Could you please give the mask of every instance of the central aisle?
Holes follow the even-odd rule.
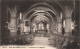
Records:
[[[52,47],[47,44],[49,44],[48,39],[48,37],[34,37],[33,45],[31,46],[38,47],[46,47],[43,49],[48,49],[46,48],[53,49],[58,49],[53,47]]]
[[[48,45],[48,38],[46,37],[35,37],[34,40],[33,44],[36,45]]]

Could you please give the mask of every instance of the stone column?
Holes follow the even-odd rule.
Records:
[[[58,29],[58,34],[61,35],[62,35],[62,11],[60,14],[60,17],[58,17],[58,27],[57,25]]]
[[[16,17],[11,17],[10,24],[9,23],[10,34],[13,38],[14,37],[17,35],[17,28],[16,21]]]
[[[17,8],[15,7],[13,7],[13,9],[8,8],[9,11],[11,16],[9,26],[10,31],[10,35],[11,37],[15,37],[17,34],[17,19],[16,21],[17,15]]]
[[[65,21],[65,30],[66,36],[72,35],[71,23],[72,21],[70,17],[68,18],[66,18]]]
[[[64,11],[65,15],[65,36],[71,36],[72,35],[72,31],[71,27],[72,19],[71,20],[72,16],[71,18],[72,13],[72,9],[68,8],[70,7],[65,7],[65,13]]]
[[[20,28],[20,35],[24,35],[24,24],[23,13],[21,12],[20,11],[19,18],[20,24],[19,22]]]
[[[62,35],[62,22],[58,22],[58,34],[61,35]]]

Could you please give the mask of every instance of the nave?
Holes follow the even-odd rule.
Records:
[[[56,0],[32,0],[34,1],[30,0],[22,0],[18,1],[14,0],[12,1],[8,0],[4,1],[4,0],[1,3],[1,24],[0,28],[1,26],[0,39],[0,45],[4,45],[2,46],[9,45],[14,45],[29,46],[35,46],[37,45],[43,47],[50,47],[52,49],[52,48],[55,49],[80,49],[80,23],[79,8],[79,2],[75,0],[67,1],[63,0],[65,1],[61,0],[60,1]]]

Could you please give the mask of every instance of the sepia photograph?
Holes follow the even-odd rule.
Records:
[[[0,49],[80,49],[80,1],[78,0],[0,0]]]

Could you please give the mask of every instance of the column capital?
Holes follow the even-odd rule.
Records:
[[[73,10],[73,9],[67,6],[66,6],[64,10],[65,17],[71,17]]]

